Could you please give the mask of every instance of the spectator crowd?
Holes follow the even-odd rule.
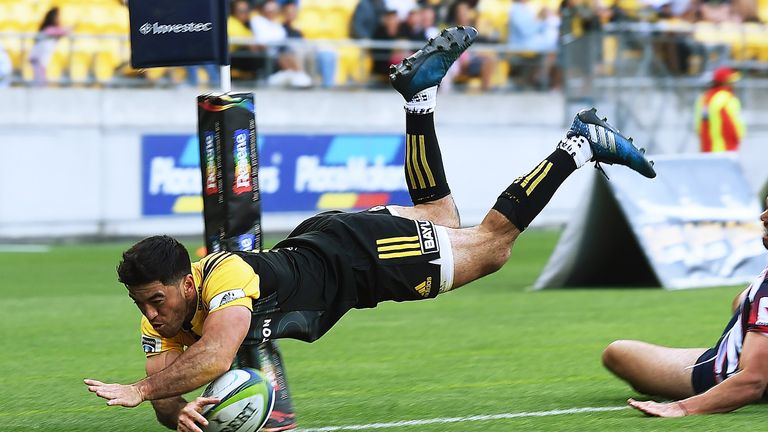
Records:
[[[702,73],[712,70],[726,59],[739,58],[733,44],[727,45],[717,38],[695,33],[692,27],[678,24],[746,25],[761,23],[757,0],[615,0],[610,4],[600,0],[330,0],[328,4],[320,0],[231,0],[228,24],[234,78],[260,82],[270,86],[299,88],[344,86],[349,79],[349,63],[358,64],[366,84],[386,85],[389,65],[398,62],[444,28],[457,25],[473,25],[481,32],[476,47],[464,53],[448,74],[442,89],[450,90],[456,82],[489,91],[507,87],[554,89],[560,85],[564,67],[577,74],[589,75],[599,70],[616,57],[616,49],[603,31],[608,25],[614,27],[633,22],[652,22],[662,24],[649,32],[628,32],[623,47],[650,43],[644,37],[651,35],[654,71],[677,75]],[[25,59],[32,72],[32,83],[46,84],[46,68],[60,40],[78,31],[59,19],[59,8],[51,8],[41,19],[33,46]],[[0,86],[10,83],[13,70],[9,57],[0,44]],[[322,9],[331,3],[344,10],[340,20],[333,21],[320,14],[310,16],[310,10]],[[194,86],[199,85],[200,67],[185,68],[186,82]],[[218,69],[212,65],[202,65],[210,86],[218,80]],[[340,48],[347,39],[357,40],[358,51]],[[330,25],[329,38],[316,28]],[[691,61],[699,58],[698,70]]]

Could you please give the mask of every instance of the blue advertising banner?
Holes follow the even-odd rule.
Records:
[[[762,210],[741,169],[739,162],[733,156],[717,154],[667,156],[654,158],[658,177],[652,180],[640,178],[635,172],[620,166],[605,167],[610,181],[595,171],[592,184],[581,205],[570,220],[545,268],[536,283],[536,288],[575,286],[661,286],[671,289],[742,284],[750,282],[766,267],[766,252],[762,242],[763,230],[758,218]]]
[[[314,212],[331,209],[351,210],[391,204],[411,204],[405,181],[403,164],[405,148],[403,135],[263,135],[258,138],[260,163],[259,176],[263,212]],[[142,139],[142,213],[147,216],[198,214],[202,211],[202,184],[200,171],[198,138],[194,135],[145,135]]]

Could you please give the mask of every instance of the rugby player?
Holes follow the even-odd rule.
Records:
[[[632,340],[621,340],[612,342],[603,353],[603,364],[613,373],[630,384],[634,389],[643,394],[671,399],[672,402],[638,401],[629,398],[629,405],[651,416],[676,417],[691,415],[729,412],[765,398],[768,394],[768,328],[768,267],[743,291],[732,302],[733,315],[721,336],[713,348],[670,348]],[[764,227],[763,244],[768,250],[768,209],[759,216]]]
[[[87,388],[113,405],[132,407],[151,400],[160,422],[181,431],[196,431],[208,421],[198,412],[213,399],[199,398],[188,403],[180,395],[205,385],[228,370],[239,349],[274,338],[292,338],[311,342],[321,337],[350,309],[371,308],[383,301],[407,301],[432,298],[494,272],[506,262],[515,240],[543,208],[569,174],[589,161],[622,164],[648,177],[655,177],[653,166],[629,140],[595,114],[595,109],[581,111],[553,153],[527,174],[516,179],[500,196],[480,225],[460,229],[459,215],[449,189],[434,128],[434,114],[437,86],[451,65],[474,41],[478,32],[469,26],[446,29],[419,51],[391,68],[391,83],[406,101],[406,182],[414,205],[379,207],[356,213],[326,212],[302,222],[286,239],[264,253],[219,252],[192,264],[183,246],[168,236],[147,237],[123,253],[118,269],[119,278],[143,314],[141,327],[143,346],[147,355],[146,378],[130,385],[108,384],[86,378]]]

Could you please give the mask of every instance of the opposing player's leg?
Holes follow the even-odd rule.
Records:
[[[598,163],[619,164],[625,165],[647,177],[655,177],[652,163],[644,157],[644,151],[635,148],[631,140],[622,135],[604,120],[597,117],[595,109],[579,111],[565,139],[559,142],[554,152],[527,174],[516,179],[499,197],[480,225],[463,229],[449,229],[448,233],[453,251],[454,272],[453,289],[497,270],[509,259],[511,248],[517,237],[545,207],[557,189],[571,173],[589,161]]]
[[[403,60],[400,64],[391,66],[390,77],[393,87],[405,97],[406,125],[406,154],[404,167],[407,185],[414,207],[390,206],[391,210],[403,217],[419,220],[428,220],[447,227],[456,227],[460,225],[459,215],[447,181],[434,124],[437,87],[453,63],[473,42],[478,34],[473,27],[455,27],[444,30],[436,37],[432,39],[419,51]]]
[[[602,357],[604,366],[617,376],[628,383],[637,391],[646,395],[659,396],[676,400],[692,396],[699,392],[694,387],[693,381],[694,366],[701,362],[700,358],[708,350],[704,348],[670,348],[632,340],[620,340],[612,343],[605,349]],[[709,367],[711,371],[711,362]]]

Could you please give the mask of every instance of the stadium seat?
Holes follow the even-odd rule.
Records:
[[[508,33],[508,20],[509,12],[512,2],[507,0],[482,0],[478,5],[478,16],[477,20],[478,30],[481,34],[500,40],[505,41]]]
[[[0,38],[0,43],[10,58],[14,71],[20,71],[22,64],[24,49],[23,50],[24,42],[24,38],[14,35],[2,35]]]
[[[760,21],[764,23],[768,22],[768,0],[758,0],[757,3],[758,13],[758,17]]]
[[[744,46],[744,54],[747,60],[752,60],[765,61],[768,57],[768,35],[761,24],[753,23],[743,23],[742,26]]]
[[[89,6],[78,3],[64,3],[59,6],[60,21],[62,25],[73,28],[77,31],[80,31],[80,26],[89,24],[86,18],[89,14]]]
[[[329,0],[322,2],[312,1],[302,2],[296,21],[296,27],[303,32],[305,38],[310,39],[348,39],[350,22],[354,8],[350,9],[347,0]]]
[[[115,34],[128,35],[130,31],[129,28],[129,16],[127,7],[124,7],[119,5],[116,5],[108,7],[108,13],[105,19],[106,21],[102,31],[106,34]]]
[[[67,69],[69,64],[69,52],[61,51],[57,49],[51,59],[46,69],[47,82],[54,83],[60,82],[64,77],[64,73]]]
[[[33,32],[37,31],[43,16],[38,14],[34,2],[26,0],[6,2],[1,20],[3,25],[2,30],[13,32]]]
[[[324,17],[321,9],[313,8],[303,4],[296,19],[296,27],[303,32],[305,38],[310,39],[318,39],[323,37],[324,31],[324,24],[323,26]]]
[[[97,82],[104,83],[111,81],[115,74],[117,69],[123,62],[122,58],[121,45],[120,41],[115,39],[103,39],[98,42],[98,51],[95,53],[93,69],[94,76]]]
[[[346,85],[351,82],[359,84],[367,82],[370,76],[370,72],[372,67],[372,60],[367,51],[352,45],[344,45],[337,49],[338,58],[336,72],[335,81],[337,85]]]
[[[731,58],[738,61],[749,60],[750,54],[746,44],[746,34],[743,29],[742,24],[732,23],[720,23],[717,28],[718,39],[721,44],[727,44],[731,49]]]
[[[100,47],[100,41],[94,38],[76,38],[72,44],[72,53],[69,68],[69,74],[70,80],[74,83],[86,83],[90,81],[90,74],[94,63],[94,59]]]

